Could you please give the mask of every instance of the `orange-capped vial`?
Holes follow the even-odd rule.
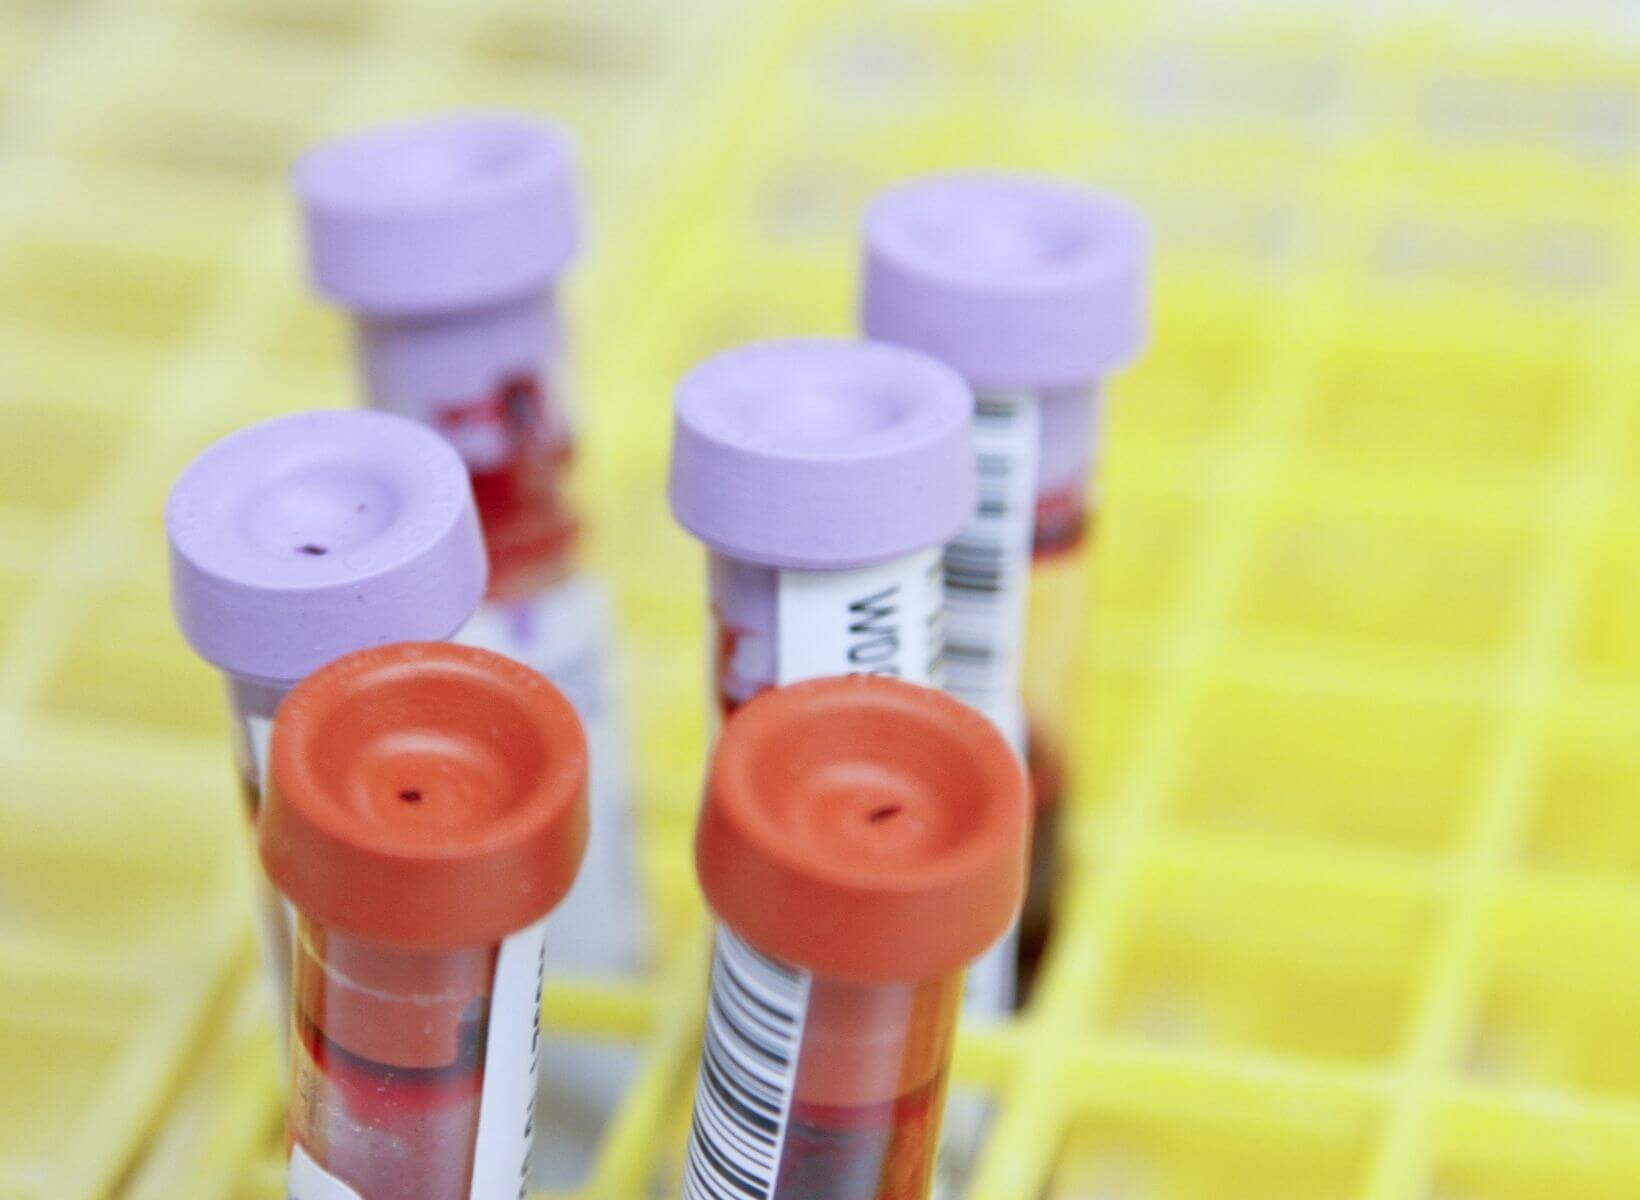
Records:
[[[720,923],[683,1191],[686,1200],[922,1200],[928,1193],[965,968],[1007,932],[1023,899],[1030,814],[1028,784],[1018,758],[986,718],[942,692],[874,676],[824,678],[769,691],[730,718],[713,755],[697,837],[697,865],[703,890]]]
[[[500,655],[456,645],[408,642],[349,654],[302,681],[282,704],[274,722],[267,793],[258,834],[266,872],[297,912],[287,1195],[294,1200],[491,1200],[520,1193],[532,1130],[544,918],[572,885],[586,844],[586,752],[580,724],[568,702],[540,675]]]

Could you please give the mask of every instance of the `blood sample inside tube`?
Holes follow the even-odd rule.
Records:
[[[569,890],[584,853],[586,754],[580,725],[566,699],[536,673],[490,652],[441,643],[401,643],[348,654],[302,681],[282,706],[271,745],[268,793],[258,831],[264,867],[297,912],[287,1130],[291,1200],[486,1200],[519,1194],[533,1125],[545,918]]]
[[[777,1200],[928,1200],[965,971],[1012,924],[1023,889],[1029,790],[1017,756],[986,717],[936,690],[881,678],[831,676],[780,686],[749,702],[727,724],[714,754],[695,848],[703,889],[720,921],[683,1186],[685,1200],[722,1200],[731,1195]]]
[[[1086,498],[1094,455],[1096,402],[1087,388],[1049,390],[1041,394],[1038,478],[1032,535],[1024,683],[1027,718],[1026,758],[1036,806],[1027,894],[1020,927],[1019,992],[1025,999],[1050,935],[1054,900],[1060,873],[1062,809],[1066,792],[1072,674],[1087,624],[1085,580],[1092,514]]]
[[[954,1030],[960,1009],[961,974],[915,984],[862,984],[816,978],[812,984],[792,1101],[774,1200],[920,1200],[928,1194]]]
[[[1104,378],[1131,360],[1145,341],[1148,237],[1139,214],[1113,196],[1045,177],[999,172],[958,172],[909,181],[880,193],[866,215],[861,320],[865,334],[928,352],[956,367],[975,388],[981,500],[973,523],[948,556],[952,602],[951,688],[992,717],[1029,761],[1038,806],[1032,877],[1018,942],[1017,993],[1023,997],[1049,932],[1066,776],[1070,678],[1089,616],[1081,592],[1089,513],[1083,497],[1095,458],[1099,388]],[[1026,631],[1023,663],[1019,662],[1020,631]],[[1028,586],[1018,587],[1028,559]]]
[[[428,318],[372,318],[361,322],[364,364],[374,403],[430,425],[451,440],[468,468],[490,559],[490,600],[524,598],[566,577],[578,524],[567,494],[568,470],[573,454],[572,424],[559,380],[550,366],[558,359],[561,334],[553,307],[538,297]]]
[[[524,368],[500,376],[489,393],[473,402],[445,405],[438,410],[436,425],[466,451],[474,494],[490,553],[493,597],[523,595],[566,575],[568,553],[578,527],[564,489],[573,447],[568,425],[559,412],[551,383]]]
[[[712,620],[714,698],[717,715],[724,719],[760,692],[776,685],[778,678],[778,655],[777,602],[778,570],[715,553],[709,556],[708,570]]]
[[[468,1200],[481,1104],[492,985],[497,946],[448,951],[403,950],[325,929],[304,917],[299,921],[295,967],[295,1007],[289,1137],[320,1169],[370,1200]]]

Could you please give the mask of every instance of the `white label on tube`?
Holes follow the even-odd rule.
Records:
[[[1034,535],[1041,414],[1037,397],[1029,392],[986,392],[976,398],[975,433],[978,501],[974,518],[946,548],[944,559],[946,595],[946,687],[951,693],[985,714],[1023,757],[1027,728],[1021,692],[1029,583]],[[982,1019],[1002,1016],[1014,1006],[1018,929],[1014,929],[969,968],[965,992],[964,1011]]]
[[[1021,755],[1024,751],[1025,724],[1021,695],[1028,587],[1034,529],[1040,414],[1037,398],[1030,392],[981,392],[976,402],[975,431],[978,501],[976,515],[945,551],[946,625],[946,689],[988,716]]]
[[[811,981],[809,973],[762,955],[725,927],[718,928],[701,1060],[683,1184],[683,1200],[720,1200],[723,1196],[770,1198],[774,1193],[792,1100]]]
[[[315,1162],[300,1143],[293,1143],[287,1168],[286,1187],[287,1200],[363,1200],[359,1193],[327,1172]]]
[[[589,839],[583,863],[571,891],[555,909],[547,933],[547,961],[582,973],[617,975],[636,969],[642,961],[643,944],[624,732],[610,679],[612,637],[609,604],[605,592],[593,581],[575,577],[524,601],[483,604],[456,640],[511,657],[544,675],[569,699],[583,725],[589,756],[588,802],[591,815]]]
[[[888,562],[856,569],[832,571],[781,570],[777,579],[778,683],[782,685],[814,678],[852,674],[882,675],[925,685],[939,684],[943,645],[943,596],[940,549],[932,548]]]
[[[494,1200],[523,1195],[534,1119],[542,976],[546,919],[507,937],[500,946],[492,993],[472,1181],[469,1193],[471,1200]]]

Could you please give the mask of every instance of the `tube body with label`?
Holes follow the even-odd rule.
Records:
[[[485,587],[485,553],[464,466],[445,442],[413,422],[382,413],[325,411],[277,418],[229,435],[199,454],[173,483],[166,509],[173,607],[179,627],[193,649],[223,673],[231,707],[236,768],[250,824],[258,818],[271,724],[279,704],[299,680],[342,654],[386,641],[447,639],[473,615]],[[284,907],[264,881],[258,889],[266,956],[277,999],[277,1025],[286,1028],[293,941]]]
[[[677,386],[670,494],[676,519],[708,547],[714,705],[720,719],[769,687],[822,676],[861,673],[931,684],[940,675],[943,615],[940,548],[973,508],[970,400],[965,386],[947,367],[895,346],[815,339],[755,343],[717,355],[689,372]]]
[[[287,1121],[291,1200],[487,1200],[521,1194],[534,1116],[544,917],[570,890],[587,838],[585,742],[572,707],[544,678],[508,658],[466,646],[406,642],[351,654],[308,677],[286,699],[275,722],[259,847],[267,872],[298,915],[293,995],[294,1030]]]
[[[458,640],[508,655],[546,675],[574,704],[586,730],[591,758],[589,801],[595,817],[585,868],[548,933],[548,961],[578,972],[619,975],[642,966],[644,939],[632,830],[630,772],[612,676],[611,604],[601,586],[576,570],[574,558],[579,522],[567,491],[575,445],[557,287],[582,238],[571,140],[562,130],[532,118],[490,114],[457,116],[373,129],[320,145],[297,164],[293,181],[307,224],[312,276],[319,291],[353,313],[360,368],[370,405],[416,419],[448,437],[468,466],[489,552],[491,581],[484,604]]]
[[[1110,196],[1050,179],[1008,174],[960,173],[914,181],[880,194],[867,213],[861,323],[866,335],[922,350],[954,366],[975,390],[980,493],[973,519],[946,550],[948,656],[947,687],[992,718],[1028,762],[1037,806],[1031,875],[1017,946],[1019,991],[1025,995],[1048,939],[1060,867],[1060,820],[1066,783],[1072,677],[1086,620],[1087,547],[1095,513],[1087,497],[1095,466],[1102,381],[1136,354],[1145,337],[1144,230],[1134,211]]]
[[[685,1200],[756,1194],[774,1200],[925,1200],[930,1184],[965,968],[1011,925],[1022,899],[1030,812],[1028,785],[1017,757],[986,718],[942,692],[883,678],[859,676],[815,680],[774,689],[746,704],[727,723],[713,755],[695,846],[701,885],[719,922],[702,1055],[683,1188]]]

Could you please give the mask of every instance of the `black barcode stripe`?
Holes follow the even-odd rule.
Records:
[[[944,552],[946,608],[944,643],[946,686],[954,693],[986,710],[1017,688],[1017,664],[1007,648],[1018,638],[1014,627],[1022,598],[1034,510],[1035,432],[1031,398],[1016,396],[982,396],[975,407],[975,431],[978,492],[975,516]]]
[[[684,1182],[684,1200],[768,1200],[774,1189],[784,1125],[789,1109],[808,994],[808,975],[758,953],[727,929],[719,929]]]
[[[925,679],[930,686],[941,687],[944,681],[945,637],[945,595],[943,554],[930,555],[924,582],[925,594],[928,598],[926,621],[926,648]]]
[[[750,1043],[753,1050],[778,1066],[784,1066],[787,1060],[780,1051],[781,1045],[778,1039],[783,1035],[787,1013],[777,1002],[757,993],[757,980],[747,978],[738,964],[726,959],[723,968],[730,975],[733,986],[723,990],[728,1009],[758,1026],[772,1041],[754,1040]]]

